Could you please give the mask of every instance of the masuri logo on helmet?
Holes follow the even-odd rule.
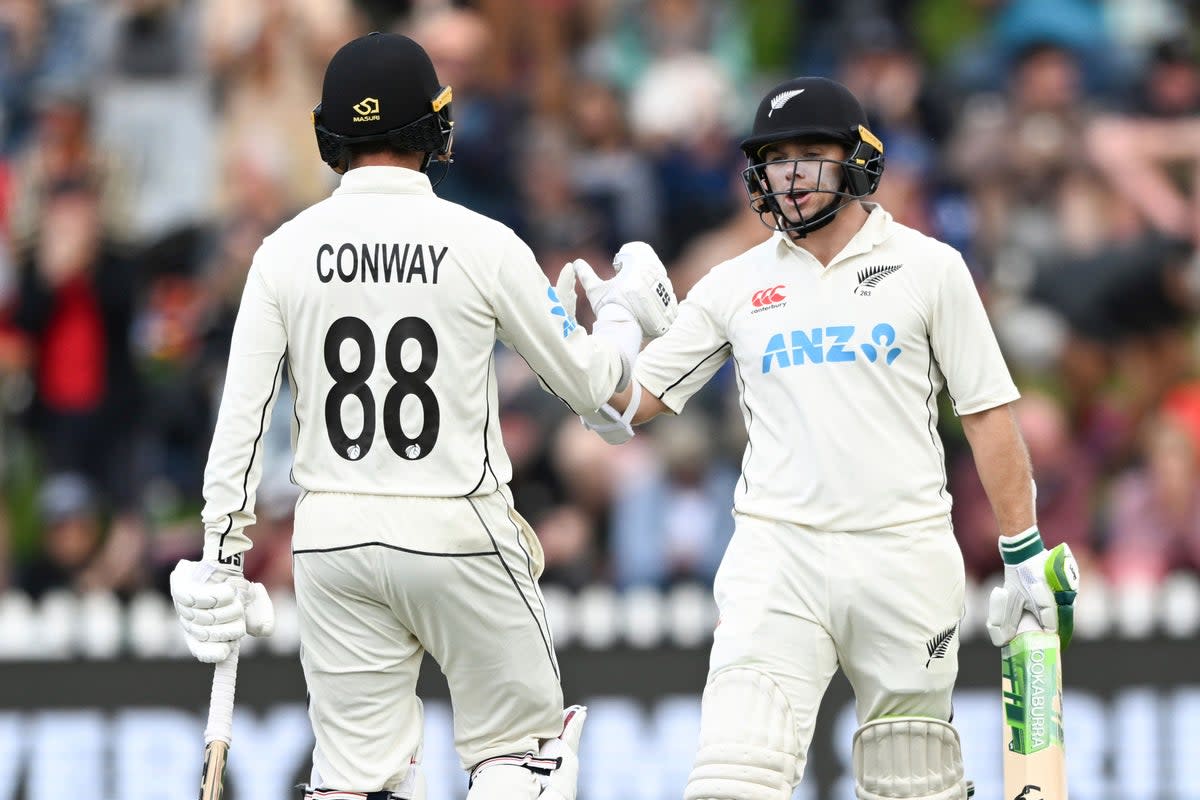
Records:
[[[350,41],[336,52],[327,66],[323,82],[321,102],[313,109],[313,122],[321,158],[339,174],[347,170],[355,144],[383,143],[401,151],[424,153],[421,171],[425,172],[434,160],[449,165],[452,153],[453,127],[450,117],[451,88],[440,84],[430,57],[417,42],[403,35],[375,32]]]

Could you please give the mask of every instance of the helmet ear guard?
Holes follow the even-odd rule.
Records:
[[[446,85],[431,101],[431,112],[411,122],[380,134],[352,137],[332,132],[323,124],[321,103],[313,109],[312,116],[320,158],[340,175],[349,168],[349,145],[383,142],[400,151],[426,153],[420,171],[425,172],[434,160],[447,165],[452,162],[453,134],[453,122],[450,118],[449,104],[452,98],[452,88]]]
[[[857,131],[858,141],[844,162],[844,171],[847,187],[854,196],[860,198],[868,196],[877,190],[882,176],[884,165],[883,144],[869,129],[860,124]]]

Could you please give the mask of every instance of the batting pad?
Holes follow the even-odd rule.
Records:
[[[796,780],[799,745],[790,706],[786,697],[768,676],[750,669],[734,668],[717,673],[703,695],[701,742],[685,793],[685,800],[789,800]]]
[[[893,717],[871,721],[857,730],[853,739],[853,760],[857,800],[965,800],[968,796],[958,732],[949,724],[937,719],[921,717]]]

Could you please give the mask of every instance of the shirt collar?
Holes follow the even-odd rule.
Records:
[[[893,218],[880,204],[867,202],[863,204],[869,213],[867,220],[830,264],[831,267],[842,260],[869,252],[876,245],[884,241],[891,235]],[[777,231],[773,236],[778,254],[783,256],[783,248],[789,248],[799,255],[810,255],[786,233]]]
[[[343,175],[334,195],[358,193],[420,194],[432,194],[432,187],[427,174],[401,167],[387,166],[365,166],[350,170]]]

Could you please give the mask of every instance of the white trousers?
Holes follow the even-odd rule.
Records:
[[[445,673],[452,698],[456,747],[464,769],[493,756],[537,750],[540,740],[560,733],[563,704],[556,658],[537,578],[543,566],[541,547],[527,523],[513,510],[507,492],[472,498],[405,498],[308,492],[297,505],[293,546],[294,581],[299,614],[302,664],[309,694],[309,713],[315,736],[314,771],[325,788],[363,792],[398,789],[419,754],[422,738],[422,710],[415,692],[421,660],[427,651]]]
[[[702,740],[694,780],[705,761],[708,774],[722,771],[718,761],[733,748],[762,748],[749,760],[775,764],[779,789],[800,782],[820,703],[834,673],[840,666],[854,689],[859,724],[885,716],[921,716],[949,720],[951,713],[951,695],[957,673],[958,625],[964,610],[964,564],[948,520],[937,520],[893,530],[847,533],[822,531],[739,514],[734,535],[714,582],[720,619],[714,639],[702,713]],[[745,719],[761,700],[764,720]]]

